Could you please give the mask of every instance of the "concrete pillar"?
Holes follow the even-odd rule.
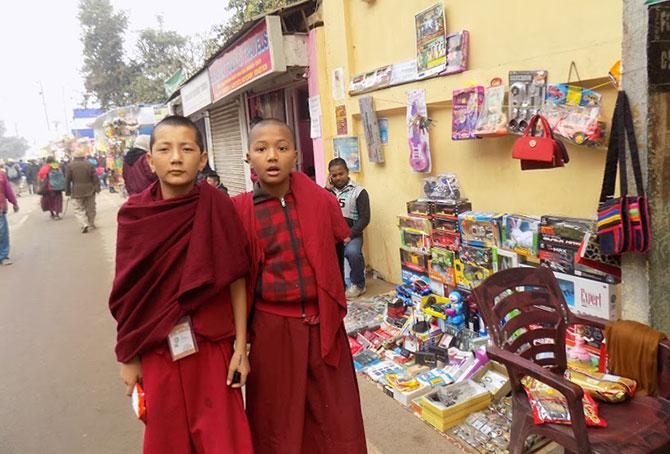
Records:
[[[660,330],[670,333],[670,243],[670,93],[652,92],[648,82],[648,69],[660,63],[648,60],[647,43],[649,31],[649,16],[648,7],[638,0],[624,0],[623,73],[623,88],[627,93],[631,103],[639,145],[645,185],[650,204],[652,224],[652,248],[649,255],[625,254],[623,265],[623,295],[622,317],[647,323]]]

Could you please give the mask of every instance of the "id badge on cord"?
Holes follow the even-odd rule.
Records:
[[[168,336],[168,343],[173,361],[176,361],[195,353],[198,351],[196,340],[192,328],[190,317],[187,316],[179,320]]]

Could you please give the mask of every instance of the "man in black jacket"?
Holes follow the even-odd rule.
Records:
[[[329,183],[327,187],[336,197],[340,205],[344,217],[351,229],[351,237],[345,240],[344,256],[350,265],[350,278],[351,284],[347,290],[346,295],[348,299],[356,298],[365,292],[366,288],[365,273],[365,260],[362,252],[363,240],[363,231],[370,222],[370,210],[369,197],[367,191],[349,178],[349,172],[346,162],[341,158],[335,158],[329,162]]]

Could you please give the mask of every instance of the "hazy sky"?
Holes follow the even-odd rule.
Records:
[[[77,18],[78,0],[39,1],[33,0],[20,0],[12,2],[4,2],[0,24],[0,120],[4,120],[9,135],[18,134],[28,139],[33,149],[37,149],[48,142],[50,138],[66,133],[65,122],[71,120],[71,109],[80,105],[83,92],[83,80],[80,73],[82,62],[79,22]],[[126,48],[131,48],[139,29],[157,25],[156,14],[162,14],[165,28],[175,30],[184,35],[205,34],[213,24],[226,22],[225,0],[190,0],[186,2],[146,0],[110,0],[116,10],[124,10],[129,18]],[[44,88],[50,127],[48,131],[39,89],[40,80]]]

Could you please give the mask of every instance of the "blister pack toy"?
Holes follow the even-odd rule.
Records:
[[[453,91],[452,102],[452,140],[466,140],[478,138],[475,132],[484,101],[484,87],[480,86],[476,86]]]
[[[483,108],[478,120],[475,132],[479,137],[491,137],[507,135],[507,116],[504,111],[503,107],[505,95],[505,88],[501,78],[494,78],[491,82],[490,86],[485,89]]]
[[[457,176],[454,174],[440,174],[434,177],[429,177],[424,179],[424,194],[427,199],[446,202],[456,202],[461,200],[462,195],[460,185]]]
[[[520,134],[524,132],[531,118],[540,111],[545,99],[546,93],[548,72],[544,70],[536,71],[510,71],[509,76],[509,93],[508,128],[509,132]]]
[[[604,144],[606,124],[600,120],[600,111],[602,95],[592,90],[566,84],[552,84],[547,87],[546,101],[541,110],[542,115],[547,119],[554,133],[578,145],[598,146]]]
[[[503,247],[526,257],[530,256],[534,257],[538,257],[540,219],[517,215],[505,215],[503,221],[502,235]]]
[[[469,46],[469,33],[467,30],[465,30],[448,35],[446,39],[447,49],[447,64],[445,70],[440,74],[443,75],[456,74],[467,70]]]

